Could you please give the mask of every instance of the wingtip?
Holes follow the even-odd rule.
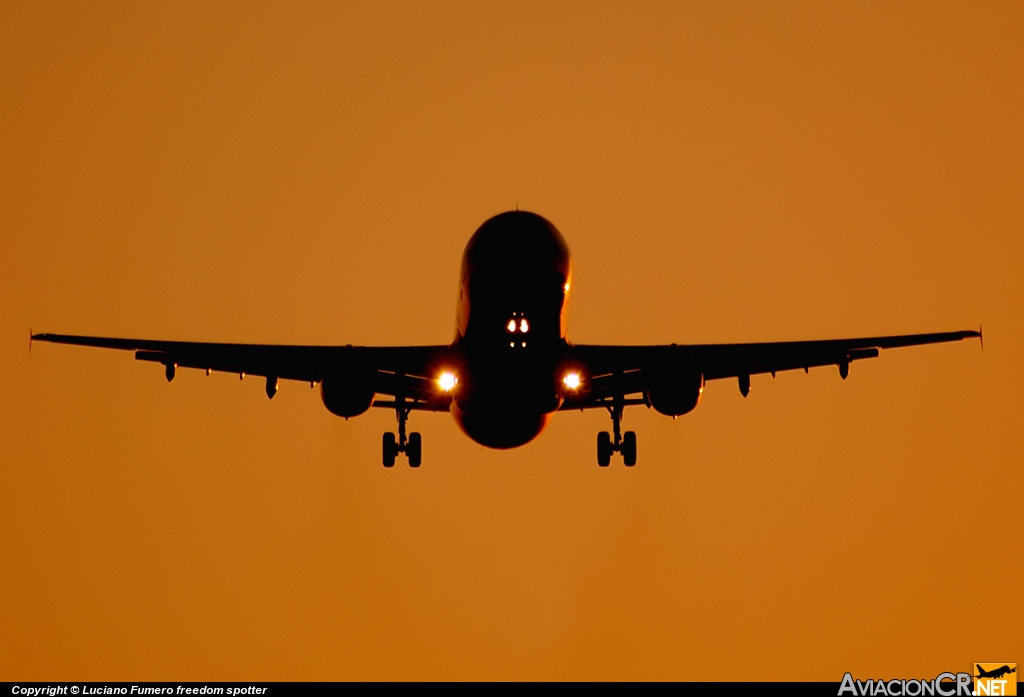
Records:
[[[984,351],[984,349],[983,328],[981,324],[979,324],[978,336],[980,341],[981,350]]]
[[[32,345],[34,337],[31,327],[30,326],[29,337],[29,344],[28,351],[30,355],[32,350]]]

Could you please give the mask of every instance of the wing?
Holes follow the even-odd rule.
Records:
[[[168,380],[173,379],[176,368],[182,367],[265,377],[268,382],[268,395],[273,396],[279,378],[317,383],[333,371],[359,369],[372,372],[375,392],[382,395],[399,396],[412,400],[409,408],[431,410],[447,410],[450,398],[437,388],[434,377],[449,358],[451,348],[447,345],[394,347],[271,345],[166,341],[46,334],[35,334],[31,340],[63,344],[133,351],[137,360],[164,364]],[[393,404],[375,401],[375,406],[389,406]]]
[[[667,372],[689,371],[702,374],[705,380],[738,378],[744,392],[750,375],[789,370],[831,365],[838,366],[842,377],[846,377],[850,362],[879,356],[879,350],[955,341],[982,336],[980,331],[959,331],[953,332],[814,341],[736,344],[629,346],[576,345],[571,350],[572,359],[588,378],[577,396],[565,401],[564,410],[608,406],[614,397],[622,398],[629,395],[643,395]],[[623,401],[625,405],[647,403],[644,395]]]

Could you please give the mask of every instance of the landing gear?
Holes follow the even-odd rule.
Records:
[[[635,432],[627,431],[624,435],[620,450],[622,454],[624,465],[628,467],[635,466],[637,459],[637,441]]]
[[[394,466],[398,452],[398,444],[394,433],[390,432],[383,433],[383,442],[382,447],[383,455],[382,460],[384,468],[391,468]]]
[[[599,467],[605,467],[609,466],[613,450],[612,442],[608,432],[603,431],[598,433],[597,440],[597,456]]]
[[[393,467],[399,453],[405,453],[410,467],[417,468],[422,464],[422,442],[421,433],[415,432],[406,435],[406,424],[410,410],[405,404],[405,400],[400,397],[396,399],[396,413],[398,420],[398,436],[391,432],[384,433],[382,440],[382,458],[383,466],[387,468]]]
[[[416,432],[412,432],[409,437],[405,452],[407,456],[410,467],[417,468],[420,466],[422,457],[422,441],[420,433]]]
[[[597,457],[599,466],[606,467],[610,464],[612,453],[617,452],[622,454],[624,466],[633,467],[637,460],[637,441],[635,432],[629,431],[622,434],[620,428],[623,406],[620,400],[616,400],[616,403],[608,407],[613,423],[613,435],[603,431],[598,433],[597,446]]]

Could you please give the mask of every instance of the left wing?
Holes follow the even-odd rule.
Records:
[[[372,374],[374,391],[382,395],[399,396],[412,400],[411,409],[447,410],[450,397],[438,389],[433,378],[449,358],[450,347],[446,345],[391,347],[272,345],[186,342],[46,334],[35,334],[31,340],[82,346],[135,351],[135,359],[163,364],[168,381],[174,378],[176,368],[181,367],[266,377],[268,396],[276,392],[277,380],[284,379],[318,383],[327,374],[339,370],[364,370]]]
[[[749,377],[754,374],[800,369],[829,365],[838,366],[841,375],[845,378],[851,361],[877,357],[881,350],[902,347],[958,341],[982,336],[980,331],[959,331],[953,332],[814,341],[732,344],[624,346],[579,345],[572,347],[570,355],[587,377],[579,393],[565,402],[563,410],[609,406],[613,398],[634,394],[645,395],[666,372],[686,371],[702,375],[704,380],[738,378],[744,395],[749,387]],[[646,396],[625,399],[625,404],[647,403]]]

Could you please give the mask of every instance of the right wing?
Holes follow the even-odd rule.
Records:
[[[645,394],[665,371],[686,370],[701,374],[705,380],[732,378],[749,381],[749,375],[830,365],[838,366],[844,378],[850,362],[879,356],[879,350],[955,341],[982,336],[980,331],[959,331],[955,332],[811,341],[729,344],[636,346],[578,345],[572,348],[572,355],[589,377],[585,386],[576,397],[566,400],[564,410],[607,406],[616,395]],[[642,396],[625,401],[629,404],[646,403]]]

